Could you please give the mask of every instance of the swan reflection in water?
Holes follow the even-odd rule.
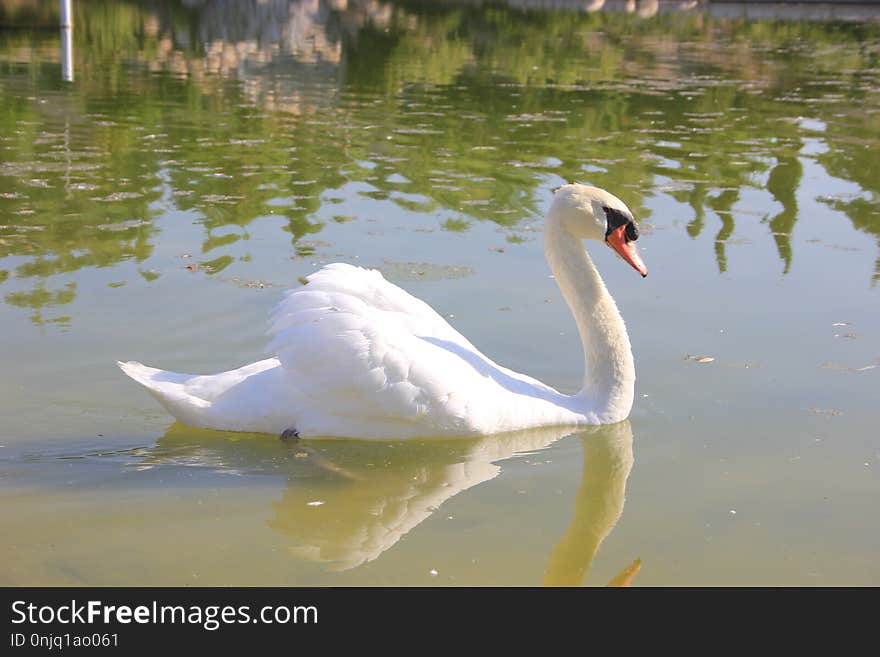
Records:
[[[601,545],[615,525],[623,509],[626,483],[633,462],[631,426],[629,420],[615,424],[584,428],[554,427],[527,430],[478,438],[407,441],[376,441],[350,440],[302,441],[286,445],[266,436],[204,430],[174,424],[140,464],[173,464],[201,466],[228,473],[284,476],[287,481],[280,499],[272,503],[273,512],[267,523],[273,529],[291,540],[290,551],[301,559],[323,563],[328,570],[347,571],[376,559],[453,497],[500,474],[503,460],[535,453],[568,436],[580,436],[583,452],[582,474],[568,528],[551,553],[543,584],[555,586],[582,584]],[[628,585],[641,566],[639,559],[624,568],[608,585]]]

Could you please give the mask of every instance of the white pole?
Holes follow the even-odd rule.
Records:
[[[72,82],[74,78],[73,55],[73,41],[72,37],[73,23],[73,18],[71,6],[72,0],[60,0],[60,17],[61,39],[61,58],[62,80]]]
[[[72,0],[60,0],[60,28],[71,28],[73,24],[73,19],[71,5]]]

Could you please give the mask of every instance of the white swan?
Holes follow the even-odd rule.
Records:
[[[397,438],[490,434],[541,426],[608,424],[627,418],[633,402],[635,374],[630,342],[620,313],[580,240],[604,241],[645,277],[648,273],[633,243],[639,234],[632,213],[621,200],[598,188],[573,183],[558,189],[546,219],[544,233],[545,255],[577,323],[586,360],[582,390],[570,397],[528,376],[495,364],[426,304],[385,280],[379,272],[342,264],[330,264],[308,277],[308,284],[288,292],[274,312],[270,328],[272,357],[231,371],[201,376],[163,371],[134,362],[118,363],[125,373],[146,387],[178,421],[198,427],[312,437]]]

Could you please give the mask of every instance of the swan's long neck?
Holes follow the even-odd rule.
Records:
[[[604,424],[626,419],[632,406],[634,393],[635,371],[630,343],[623,320],[613,299],[581,242],[565,228],[562,221],[551,212],[547,218],[544,233],[545,254],[561,292],[574,316],[583,346],[585,367],[582,390],[571,399],[576,411],[586,414],[594,413]]]

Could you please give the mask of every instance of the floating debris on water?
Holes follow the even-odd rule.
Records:
[[[233,204],[236,202],[244,199],[244,197],[239,195],[209,194],[200,196],[200,200],[209,203],[214,203]]]
[[[138,198],[142,197],[144,194],[137,192],[116,192],[104,197],[94,197],[90,200],[101,202],[112,202],[122,200]]]
[[[520,123],[549,122],[566,122],[568,119],[564,116],[551,116],[549,112],[544,113],[526,113],[515,115],[507,115],[504,120],[509,122]]]
[[[687,355],[682,359],[685,360],[694,361],[698,363],[710,363],[715,361],[714,357],[706,356]]]
[[[240,287],[245,288],[255,288],[260,289],[270,287],[275,287],[276,285],[270,282],[261,280],[251,279],[244,279],[236,277],[224,277],[217,280],[234,283]]]
[[[878,364],[871,364],[856,368],[851,367],[829,362],[825,362],[820,365],[821,368],[836,371],[854,373],[871,370],[877,368]]]
[[[133,219],[115,223],[108,223],[96,225],[95,228],[102,231],[121,231],[150,225],[149,221],[138,219]]]
[[[469,267],[464,266],[442,265],[423,262],[400,262],[386,258],[381,266],[377,267],[386,278],[401,281],[427,280],[432,281],[461,278],[472,275],[475,271]]]
[[[317,501],[312,501],[307,503],[307,506],[316,507],[324,505],[325,503],[324,501],[316,500]]]
[[[821,409],[813,407],[806,409],[812,413],[816,414],[832,416],[838,416],[842,415],[842,411],[835,409]]]

